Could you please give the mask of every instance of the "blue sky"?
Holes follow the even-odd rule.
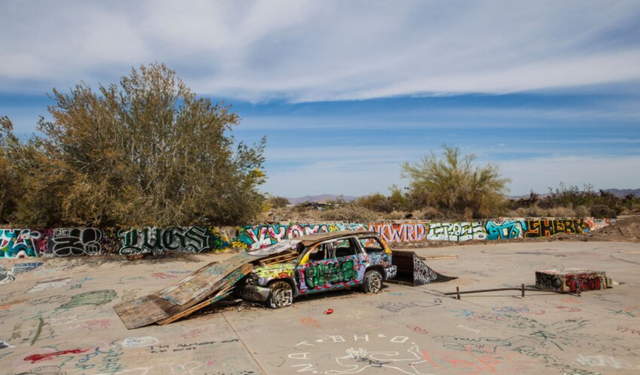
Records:
[[[265,171],[269,179],[262,189],[270,194],[293,197],[323,193],[361,195],[377,192],[386,194],[391,185],[405,186],[409,181],[400,178],[400,163],[415,161],[446,144],[477,155],[477,163],[495,163],[511,181],[510,194],[517,195],[558,186],[592,184],[596,188],[640,188],[640,46],[640,4],[636,1],[402,1],[249,1],[237,2],[193,1],[182,2],[58,1],[26,1],[0,2],[0,114],[11,117],[18,133],[29,134],[50,103],[45,94],[55,87],[62,91],[82,80],[92,85],[115,83],[133,67],[156,61],[168,64],[198,94],[231,103],[244,121],[234,131],[236,138],[249,143],[267,135]]]

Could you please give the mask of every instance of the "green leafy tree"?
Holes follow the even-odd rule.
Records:
[[[406,211],[409,209],[409,205],[407,197],[403,192],[402,188],[401,188],[393,184],[390,188],[391,193],[388,199],[389,203],[393,210],[400,211]]]
[[[164,226],[197,224],[234,225],[250,220],[260,211],[264,197],[256,189],[265,179],[262,169],[265,139],[251,147],[236,141],[231,133],[233,127],[239,124],[239,118],[228,105],[212,103],[209,99],[196,96],[174,72],[163,64],[156,63],[132,69],[131,75],[122,77],[119,85],[99,86],[96,93],[85,83],[78,84],[67,94],[54,89],[51,97],[56,103],[48,108],[53,120],[40,119],[38,129],[45,136],[34,136],[15,153],[20,158],[17,169],[25,178],[26,193],[17,208],[17,217],[22,224],[35,226],[76,225]]]
[[[13,126],[10,120],[5,116],[0,119],[0,175],[3,177],[0,180],[0,222],[4,224],[10,223],[14,220],[17,205],[24,194],[24,182],[22,177],[18,172],[16,167],[15,158],[18,150],[22,149],[20,142],[12,133]]]
[[[282,208],[286,207],[291,204],[290,203],[289,199],[285,197],[277,196],[273,196],[268,198],[268,203],[274,208]]]
[[[444,152],[441,159],[433,151],[429,157],[424,157],[417,163],[403,163],[402,168],[402,178],[410,178],[410,201],[414,202],[418,209],[430,206],[435,207],[448,215],[460,216],[466,218],[479,218],[488,217],[498,211],[503,202],[507,184],[511,180],[501,177],[498,167],[490,164],[479,167],[472,166],[476,156],[472,154],[461,156],[459,149],[443,145]]]

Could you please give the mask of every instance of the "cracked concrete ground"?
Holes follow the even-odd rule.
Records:
[[[213,260],[222,260],[232,255],[193,255],[165,259],[130,261],[113,258],[0,259],[0,324],[0,374],[124,374],[135,375],[191,374],[195,375],[248,374],[543,374],[636,374],[640,369],[640,243],[580,242],[529,243],[525,242],[414,249],[420,255],[454,254],[459,256],[427,261],[429,266],[443,274],[460,278],[451,282],[413,287],[390,284],[378,295],[366,295],[351,290],[297,299],[293,306],[280,310],[234,305],[211,310],[166,326],[150,326],[128,331],[113,310],[114,304],[164,288]],[[535,284],[535,270],[579,267],[602,271],[619,284],[608,290],[585,292],[580,296],[528,292],[523,299],[517,291],[464,295],[460,301],[443,294],[459,286],[461,291]]]

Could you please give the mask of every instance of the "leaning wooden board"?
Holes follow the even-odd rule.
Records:
[[[236,283],[253,270],[253,266],[250,264],[245,264],[225,277],[220,283],[222,286],[212,298],[210,298],[191,307],[184,306],[181,308],[179,313],[175,313],[167,319],[158,321],[157,324],[162,325],[168,324],[172,322],[187,316],[195,312],[216,302],[229,295],[235,283]]]
[[[227,286],[232,286],[239,278],[224,279],[229,275],[243,266],[271,255],[270,253],[262,253],[258,255],[253,255],[249,253],[241,253],[222,263],[212,262],[180,281],[158,292],[116,305],[114,309],[128,329],[132,329],[167,320],[173,316],[185,311],[202,301],[217,291]]]

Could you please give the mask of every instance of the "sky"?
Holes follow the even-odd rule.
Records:
[[[391,185],[408,186],[409,180],[401,177],[402,163],[416,163],[423,157],[441,153],[444,144],[476,155],[476,165],[497,164],[503,176],[511,179],[509,195],[543,193],[561,184],[599,188],[640,188],[640,1],[472,1],[278,1],[22,1],[0,1],[0,116],[10,116],[17,133],[25,136],[35,131],[39,115],[47,116],[47,106],[54,103],[46,96],[55,88],[64,92],[82,81],[94,87],[116,83],[134,67],[155,62],[166,63],[199,95],[230,104],[243,120],[233,131],[235,138],[249,144],[267,136],[264,171],[268,178],[260,190],[275,196],[296,197],[321,194],[359,196],[375,193],[388,194]]]

